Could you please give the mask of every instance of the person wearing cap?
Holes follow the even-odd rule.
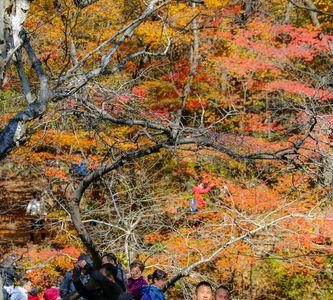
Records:
[[[77,292],[72,279],[73,272],[72,271],[68,271],[65,275],[60,285],[60,295],[63,300],[85,300],[85,298],[80,296],[81,295]],[[90,276],[84,272],[83,271],[80,275],[80,279],[83,284],[85,285],[89,282]],[[91,259],[90,258],[87,254],[80,254],[78,260],[85,260],[90,263],[92,263]]]
[[[93,300],[97,299],[102,300],[110,300],[127,299],[131,299],[129,295],[123,291],[119,284],[119,280],[117,278],[117,268],[109,263],[103,264],[99,270],[94,269],[92,265],[84,260],[79,260],[75,266],[73,273],[73,280],[75,287],[79,294],[89,300]],[[90,275],[95,281],[98,285],[98,289],[90,289],[81,282],[80,278],[80,274],[83,270]]]

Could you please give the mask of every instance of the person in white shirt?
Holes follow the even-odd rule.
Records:
[[[10,300],[28,300],[28,295],[31,290],[32,284],[30,280],[30,279],[25,278],[23,279],[22,279],[19,285],[20,286],[15,287],[11,295]]]
[[[40,218],[45,218],[47,214],[47,211],[45,207],[44,203],[40,198],[40,197],[36,191],[34,192],[33,193],[33,199],[29,201],[28,205],[27,206],[26,211],[28,215]]]
[[[44,239],[45,238],[44,225],[46,219],[47,213],[47,211],[43,200],[41,200],[39,195],[37,191],[33,191],[33,199],[30,200],[27,206],[26,211],[26,212],[30,217],[29,223],[30,239],[33,243],[37,243]]]

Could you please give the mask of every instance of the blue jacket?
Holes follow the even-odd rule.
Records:
[[[60,295],[64,300],[69,299],[72,297],[76,299],[84,300],[85,298],[79,296],[74,285],[72,278],[72,271],[68,271],[65,275],[61,283],[60,288]],[[83,283],[83,284],[87,284],[89,280],[89,275],[82,275],[80,276]],[[74,296],[77,292],[77,296],[76,297]]]
[[[141,300],[165,300],[165,297],[162,290],[157,287],[153,285],[146,285],[141,287]]]

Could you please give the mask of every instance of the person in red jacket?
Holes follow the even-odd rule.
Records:
[[[44,299],[47,300],[57,300],[61,299],[60,296],[60,292],[59,288],[55,287],[51,287],[51,288],[46,289],[44,293]]]
[[[198,209],[202,209],[206,207],[206,202],[202,195],[210,191],[214,185],[212,184],[208,184],[205,188],[203,183],[201,183],[197,186],[194,186],[193,190],[194,198],[194,199],[196,203],[196,208]]]

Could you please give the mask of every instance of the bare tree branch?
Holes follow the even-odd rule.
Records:
[[[243,240],[247,239],[247,238],[256,234],[261,231],[266,230],[284,220],[293,218],[298,217],[305,217],[300,215],[289,214],[278,218],[270,222],[265,223],[250,231],[240,236],[231,239],[227,242],[223,243],[211,254],[207,257],[202,257],[201,259],[179,271],[175,276],[168,280],[165,286],[165,290],[172,286],[176,282],[182,278],[188,276],[196,268],[204,264],[212,261],[217,258],[220,253],[225,249],[231,245]]]
[[[50,98],[50,93],[48,85],[48,79],[43,70],[40,61],[38,60],[34,51],[31,47],[28,38],[23,30],[22,35],[23,41],[23,45],[27,53],[30,60],[33,64],[40,82],[39,94],[36,100],[28,104],[26,108],[15,116],[9,121],[7,126],[0,132],[0,160],[5,158],[8,154],[24,140],[25,133],[26,129],[25,126],[26,122],[31,120],[42,116],[46,111],[47,104]]]
[[[22,52],[20,48],[16,53],[16,65],[19,77],[21,82],[22,90],[22,91],[25,96],[28,103],[30,103],[34,102],[34,100],[33,95],[32,95],[30,86],[29,81],[27,77],[24,69],[24,65],[22,59]]]
[[[297,3],[296,1],[292,0],[287,0],[290,2],[296,7],[301,9],[306,10],[313,12],[327,15],[332,16],[333,16],[333,13],[323,11],[319,10],[313,5],[310,4],[309,6],[304,6]],[[304,1],[308,3],[310,2],[308,1]]]
[[[90,5],[99,1],[100,0],[73,0],[73,1],[76,7],[77,6],[78,8],[82,8],[81,9],[86,7]]]
[[[170,2],[170,0],[151,0],[143,14],[124,30],[119,32],[120,36],[108,52],[102,59],[100,64],[101,65],[85,74],[80,76],[80,80],[74,82],[72,86],[64,90],[60,88],[51,92],[48,86],[48,79],[43,70],[40,62],[37,58],[34,51],[30,45],[25,31],[21,30],[20,38],[24,40],[23,45],[35,69],[40,82],[40,88],[38,98],[27,106],[25,110],[19,113],[9,121],[7,126],[0,132],[0,160],[4,159],[9,153],[23,141],[26,131],[25,126],[26,122],[37,118],[41,118],[46,111],[49,100],[56,101],[65,98],[77,92],[88,83],[88,81],[105,73],[108,65],[113,54],[117,51],[119,47],[125,40],[133,35],[135,29],[151,15],[163,6]],[[118,71],[122,65],[121,64],[106,73],[112,74]],[[146,51],[139,55],[162,55],[162,53],[150,53]],[[68,76],[65,76],[59,83],[63,83],[68,80]],[[137,57],[138,55],[130,55],[129,59]],[[166,52],[168,49],[170,44],[169,43],[165,50]],[[3,65],[7,66],[6,59]],[[24,2],[27,0],[20,0]],[[6,58],[8,61],[8,54]],[[77,63],[76,69],[79,65]],[[22,25],[22,22],[18,24]]]

